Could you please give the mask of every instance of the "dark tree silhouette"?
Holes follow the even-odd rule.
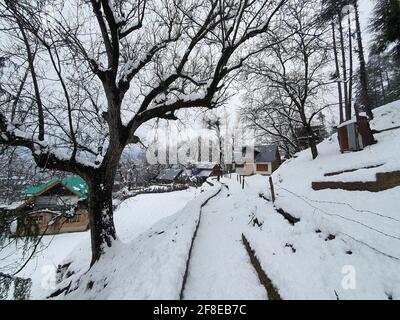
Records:
[[[389,45],[393,44],[394,45],[390,52],[393,54],[400,60],[400,23],[399,19],[400,15],[400,2],[397,0],[375,0],[375,6],[371,23],[370,28],[374,33],[374,38],[373,53],[382,53],[388,49]]]

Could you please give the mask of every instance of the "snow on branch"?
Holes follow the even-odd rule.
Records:
[[[0,113],[0,144],[15,147],[24,147],[30,149],[35,161],[39,167],[44,168],[80,173],[81,172],[86,172],[97,167],[99,167],[89,161],[76,155],[72,156],[63,153],[59,150],[51,150],[52,146],[44,140],[40,140],[33,135],[34,134],[27,133],[17,128],[12,124],[9,123],[2,113]]]

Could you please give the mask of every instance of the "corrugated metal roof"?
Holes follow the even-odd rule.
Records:
[[[87,197],[88,190],[88,186],[85,180],[84,180],[79,176],[69,176],[60,181],[60,180],[55,178],[46,183],[38,186],[28,188],[26,191],[26,196],[34,196],[39,194],[55,185],[59,184],[59,183],[75,193],[81,198]]]
[[[156,179],[161,180],[168,180],[172,181],[174,180],[182,173],[183,169],[165,169],[161,171],[161,172],[157,177]]]
[[[213,170],[201,170],[200,172],[196,173],[196,176],[203,177],[209,177],[211,175],[212,171]]]
[[[79,176],[69,176],[61,181],[61,184],[78,194],[81,198],[86,197],[88,192],[88,186],[85,180],[83,179]]]
[[[198,169],[213,169],[217,164],[218,163],[206,162],[200,162],[193,165]]]
[[[38,186],[31,187],[26,190],[26,195],[29,196],[33,196],[37,194],[38,194],[54,185],[55,185],[59,183],[59,180],[55,178],[53,179],[52,179],[46,183],[42,184]]]

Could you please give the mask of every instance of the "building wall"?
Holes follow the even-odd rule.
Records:
[[[89,225],[89,218],[88,211],[85,209],[80,209],[76,211],[76,216],[75,216],[71,219],[67,219],[63,217],[59,220],[64,219],[63,223],[59,232],[60,233],[77,232],[81,231],[85,231],[88,229]]]
[[[242,167],[238,167],[236,168],[236,172],[237,174],[247,176],[255,174],[267,175],[271,175],[275,170],[279,168],[281,161],[279,160],[274,160],[276,161],[261,163],[247,163]],[[267,166],[266,170],[258,170],[260,169],[256,167],[258,166],[256,165]]]
[[[243,176],[248,176],[254,174],[254,167],[253,163],[246,163],[242,165],[244,166],[238,165],[236,165],[236,173]]]
[[[240,175],[247,176],[255,174],[267,175],[271,175],[276,169],[278,169],[281,163],[281,159],[280,154],[278,148],[276,151],[275,160],[268,162],[258,162],[254,163],[255,158],[251,157],[246,154],[242,159],[244,165],[236,164],[236,173]]]
[[[271,165],[272,167],[272,173],[278,169],[282,163],[281,159],[279,157],[279,160],[272,161]]]
[[[218,176],[219,172],[219,170],[218,166],[215,166],[212,170],[210,176]]]
[[[36,212],[30,215],[30,219],[34,219],[38,225],[39,229],[38,228],[39,234],[45,233],[47,235],[51,235],[63,233],[75,232],[86,231],[89,226],[89,220],[88,211],[85,209],[78,209],[75,216],[69,219],[62,216],[56,218],[52,224],[48,226],[49,222],[54,218],[54,214],[45,211],[41,212]],[[27,223],[30,220],[26,219],[23,223]],[[22,236],[27,234],[19,234]]]
[[[272,164],[271,162],[267,162],[265,163],[255,163],[253,169],[254,167],[254,174],[269,175],[272,173]],[[266,170],[259,170],[257,166],[257,165],[266,166],[267,166]]]

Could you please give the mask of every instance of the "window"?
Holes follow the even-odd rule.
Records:
[[[32,220],[35,224],[39,225],[43,223],[43,216],[39,215],[38,216],[34,216],[33,215]]]
[[[52,208],[57,207],[58,204],[57,197],[53,196],[42,196],[35,199],[35,206],[41,208]]]
[[[68,219],[67,218],[67,223],[75,223],[80,221],[80,216],[81,215],[77,214],[72,217]]]
[[[267,172],[268,170],[268,164],[256,164],[256,171],[258,171]]]

